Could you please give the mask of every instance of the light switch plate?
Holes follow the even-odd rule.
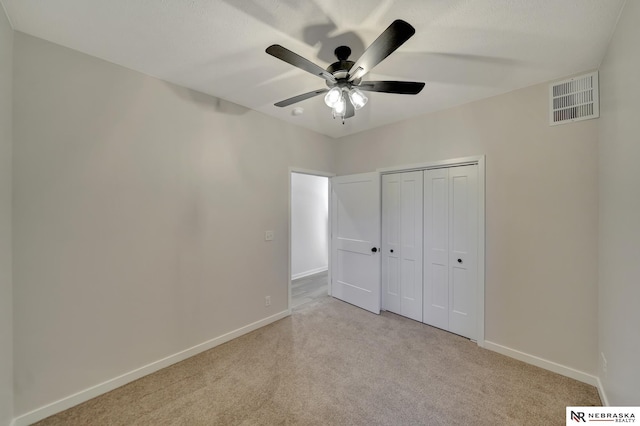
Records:
[[[274,231],[265,231],[265,241],[272,241],[274,238]]]

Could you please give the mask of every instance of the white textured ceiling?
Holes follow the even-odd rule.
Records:
[[[546,81],[597,68],[602,59],[625,0],[274,0],[1,0],[14,29],[198,91],[218,97],[333,137],[338,137]],[[334,61],[333,49],[339,45],[351,46],[353,61],[394,19],[404,19],[416,28],[416,35],[379,65],[363,80],[406,80],[427,82],[425,88],[416,96],[369,93],[370,102],[345,124],[333,119],[321,96],[306,100],[287,108],[274,107],[272,103],[309,91],[326,87],[323,80],[265,54],[266,46],[278,43],[324,67]],[[303,115],[293,116],[291,112],[296,105],[305,109]]]

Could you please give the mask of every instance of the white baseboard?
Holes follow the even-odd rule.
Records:
[[[133,381],[217,346],[281,319],[290,315],[290,310],[286,310],[245,326],[177,353],[151,363],[114,378],[81,391],[17,417],[12,421],[11,426],[27,426],[86,401],[122,386]]]
[[[606,394],[602,383],[599,377],[597,379],[597,387],[600,398],[603,405],[604,406],[610,406],[607,395]]]
[[[323,267],[317,268],[303,272],[295,274],[292,274],[291,279],[293,280],[301,278],[318,273],[323,272],[328,270],[328,269],[327,265]]]
[[[598,377],[554,362],[510,348],[485,340],[484,345],[485,348],[521,361],[559,374],[579,381],[593,386],[598,387],[599,381]]]

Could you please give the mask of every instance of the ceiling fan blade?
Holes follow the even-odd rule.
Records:
[[[363,76],[398,48],[411,37],[415,34],[415,29],[409,24],[402,20],[395,20],[365,51],[359,59],[354,64],[349,71],[349,81],[352,81]]]
[[[357,86],[361,90],[366,91],[413,95],[420,93],[420,92],[426,84],[422,82],[394,81],[366,81]]]
[[[353,117],[355,114],[355,108],[351,101],[349,97],[345,97],[346,104],[346,108],[344,118],[345,119]]]
[[[328,92],[329,89],[320,89],[317,90],[298,95],[276,103],[273,105],[280,107],[285,107],[304,100],[311,98],[324,93]]]
[[[299,55],[287,49],[280,45],[275,44],[270,46],[266,49],[266,53],[267,53],[281,60],[312,74],[320,77],[335,84],[336,80],[333,75],[324,69]]]

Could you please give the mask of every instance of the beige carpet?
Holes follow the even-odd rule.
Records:
[[[148,376],[38,423],[46,425],[564,425],[566,405],[601,405],[596,388],[483,349],[461,337],[388,313],[377,316],[331,298],[326,297],[301,306],[292,316]]]

